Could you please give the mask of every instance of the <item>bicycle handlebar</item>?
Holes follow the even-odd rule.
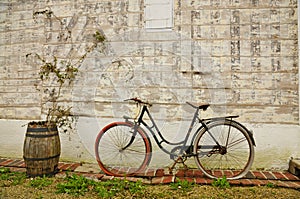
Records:
[[[153,105],[147,102],[142,101],[142,100],[135,97],[136,98],[131,98],[123,100],[125,101],[133,101],[137,103],[151,106]]]
[[[211,105],[209,104],[195,104],[188,102],[186,102],[186,103],[194,108],[201,109],[204,111],[208,110],[206,109]],[[148,106],[152,106],[153,105],[149,103],[141,100],[142,99],[139,99],[136,97],[134,98],[125,99],[124,101],[133,101],[139,104],[148,105]]]

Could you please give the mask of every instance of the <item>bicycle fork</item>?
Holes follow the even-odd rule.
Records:
[[[135,124],[133,129],[132,132],[129,133],[133,133],[132,134],[131,138],[127,145],[120,149],[119,152],[126,150],[133,142],[134,141],[137,134],[137,131],[138,125]]]

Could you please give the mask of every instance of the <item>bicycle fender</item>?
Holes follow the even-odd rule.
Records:
[[[252,131],[248,129],[242,124],[236,121],[232,120],[226,118],[227,121],[236,123],[237,124],[245,130],[248,134],[253,145],[254,146],[256,146],[255,139],[254,141],[253,131]]]
[[[255,139],[254,141],[253,131],[250,130],[245,127],[245,126],[238,122],[227,118],[232,118],[230,117],[221,117],[223,118],[219,117],[221,118],[216,118],[215,120],[212,118],[208,120],[207,119],[206,125],[208,125],[213,122],[216,121],[223,120],[225,121],[226,120],[230,122],[233,122],[237,124],[247,132],[254,147],[255,145],[256,147]],[[200,126],[194,134],[191,141],[191,146],[194,142],[195,138],[198,133],[199,132],[206,127],[202,126]]]
[[[255,139],[254,141],[253,131],[246,128],[245,126],[238,122],[234,121],[234,122],[238,124],[245,130],[246,130],[246,131],[248,134],[252,142],[253,146],[256,146]]]

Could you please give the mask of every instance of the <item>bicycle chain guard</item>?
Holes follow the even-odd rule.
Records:
[[[186,147],[181,146],[177,146],[175,147],[171,150],[170,159],[174,160],[176,159],[180,156],[184,154],[185,154],[185,157],[189,157],[192,153],[193,146],[184,146]],[[183,152],[183,154],[180,154],[181,149]]]

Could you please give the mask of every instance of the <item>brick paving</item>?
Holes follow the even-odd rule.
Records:
[[[229,180],[230,185],[243,186],[264,186],[270,184],[280,187],[300,189],[300,177],[292,174],[287,171],[250,171],[244,178],[237,180]],[[182,180],[187,180],[199,184],[206,185],[210,185],[213,180],[208,178],[201,173],[201,171],[192,169],[186,170],[179,170],[172,175],[168,174],[165,170],[160,168],[161,169],[147,169],[144,173],[140,174],[136,177],[128,177],[125,179],[132,181],[136,181],[141,180],[143,183],[155,185],[156,184],[166,184],[174,182],[179,179]],[[67,171],[72,173],[76,173],[84,176],[88,178],[100,180],[110,180],[116,178],[123,178],[121,177],[106,176],[98,171],[87,169],[85,171],[85,165],[81,163],[71,163],[59,162],[59,172],[55,175],[59,177],[65,176]],[[22,159],[18,159],[0,158],[0,167],[7,167],[14,171],[22,172],[26,172],[25,164]]]

